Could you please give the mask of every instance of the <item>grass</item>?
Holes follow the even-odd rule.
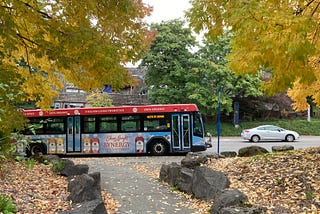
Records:
[[[220,127],[220,135],[223,136],[240,136],[242,130],[252,128],[261,125],[276,125],[282,127],[282,128],[292,130],[297,132],[301,135],[311,135],[320,136],[320,119],[313,119],[309,122],[304,118],[295,118],[297,119],[280,120],[260,121],[240,122],[239,127],[236,128],[232,122],[221,122]],[[213,136],[217,136],[217,122],[209,121],[205,122],[206,131],[211,133]]]

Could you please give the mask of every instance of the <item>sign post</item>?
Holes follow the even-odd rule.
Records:
[[[217,126],[217,135],[218,139],[217,146],[217,152],[219,155],[220,151],[220,113],[221,103],[220,105],[221,101],[220,103],[221,89],[222,91],[221,87],[219,87],[218,92],[218,111]]]

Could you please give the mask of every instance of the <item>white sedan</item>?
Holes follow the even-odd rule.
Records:
[[[248,140],[253,142],[266,141],[276,141],[276,140],[292,142],[298,139],[299,138],[299,134],[297,132],[289,130],[284,129],[280,127],[272,125],[263,125],[250,129],[246,129],[242,131],[241,136],[244,140]]]

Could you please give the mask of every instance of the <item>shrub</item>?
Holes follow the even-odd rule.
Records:
[[[11,214],[17,212],[17,208],[16,207],[13,203],[11,198],[6,195],[0,195],[0,213],[7,214]]]

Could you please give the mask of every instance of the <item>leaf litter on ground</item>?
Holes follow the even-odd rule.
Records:
[[[238,189],[249,197],[249,204],[267,207],[267,213],[296,213],[315,214],[320,212],[320,147],[309,148],[309,149],[272,153],[251,157],[242,157],[211,159],[204,165],[213,169],[224,172],[231,181],[230,189]],[[0,194],[6,194],[12,198],[18,209],[18,213],[55,213],[60,210],[71,210],[71,204],[67,199],[68,194],[67,189],[67,179],[57,174],[53,173],[48,165],[36,164],[31,171],[26,166],[19,162],[5,161],[1,169],[0,174],[1,183],[0,188]],[[176,191],[177,194],[181,194],[187,199],[187,203],[180,204],[196,210],[195,213],[207,214],[214,201],[213,200],[208,202],[196,199],[191,195]],[[118,203],[107,191],[102,191],[102,196],[108,213],[117,213],[118,207]],[[135,165],[131,167],[137,171],[153,178],[158,179],[160,170],[139,165]]]

